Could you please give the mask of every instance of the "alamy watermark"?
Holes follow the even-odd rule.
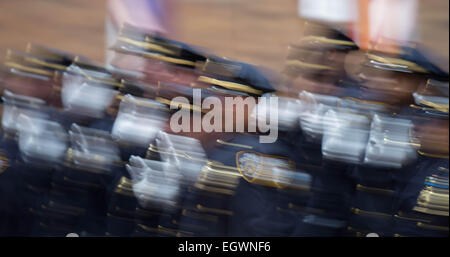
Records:
[[[201,89],[193,89],[193,97],[192,106],[188,98],[181,96],[176,97],[171,100],[170,109],[180,109],[171,116],[170,125],[171,130],[175,132],[204,132],[208,133],[215,132],[257,132],[261,133],[259,139],[260,143],[272,143],[276,141],[278,136],[278,97],[272,96],[253,97],[249,96],[218,97],[210,96],[202,99],[201,94]],[[195,108],[201,108],[202,112]]]

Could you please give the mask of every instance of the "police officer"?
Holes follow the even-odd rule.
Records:
[[[435,76],[443,77],[429,66],[433,66],[427,60],[416,57],[393,56],[377,53],[370,53],[360,76],[365,79],[362,84],[364,89],[359,92],[358,100],[374,101],[381,105],[386,105],[389,111],[382,113],[377,113],[371,116],[371,126],[364,158],[349,171],[349,175],[354,181],[355,185],[349,210],[350,214],[346,235],[364,236],[370,233],[376,233],[382,236],[388,236],[399,235],[394,225],[406,221],[406,217],[400,217],[398,213],[398,202],[404,202],[402,194],[414,194],[414,190],[406,185],[414,182],[413,175],[419,166],[429,168],[430,164],[421,157],[417,155],[414,144],[410,141],[410,132],[422,127],[417,121],[417,112],[411,112],[413,100],[413,96],[417,95],[416,91],[425,84],[428,78]],[[404,113],[400,115],[394,113]]]

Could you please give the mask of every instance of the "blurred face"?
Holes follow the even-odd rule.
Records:
[[[363,81],[362,88],[362,98],[380,101],[393,105],[404,105],[412,102],[412,94],[417,91],[418,87],[425,82],[425,79],[415,74],[391,71],[380,70],[369,67],[363,67],[361,72],[358,77]]]
[[[32,97],[39,98],[48,102],[52,101],[55,94],[53,87],[54,81],[50,78],[44,77],[40,78],[36,78],[20,75],[12,74],[8,74],[4,79],[0,89],[3,93],[3,90],[8,90],[14,93]]]
[[[135,71],[144,73],[146,76],[145,80],[150,83],[156,83],[159,81],[167,81],[173,77],[168,71],[168,65],[165,63],[158,60],[148,59],[138,56],[134,55],[130,55],[119,53],[115,53],[113,60],[111,61],[111,65],[121,69]]]
[[[334,84],[341,79],[346,74],[345,65],[346,52],[331,50],[322,52],[302,50],[295,53],[295,56],[291,51],[289,58],[301,60],[303,63],[310,64],[321,67],[322,68],[316,69],[310,67],[294,66],[288,66],[285,70],[285,74],[289,77],[289,81],[279,89],[294,97],[303,90],[314,93],[332,95],[339,95],[341,88],[340,88]]]
[[[416,125],[414,131],[414,137],[420,144],[420,150],[425,153],[447,155],[448,157],[449,151],[449,124],[448,120],[440,119],[429,119],[424,124]]]
[[[294,97],[298,96],[298,94],[304,90],[312,93],[330,95],[341,95],[342,88],[339,87],[332,83],[323,82],[317,81],[312,80],[301,77],[298,77],[290,83],[289,88],[288,95],[286,96]]]
[[[336,76],[342,75],[346,73],[345,68],[345,59],[347,54],[346,52],[338,51],[329,51],[327,55],[325,55],[325,58],[324,63],[327,64],[332,67],[333,71],[330,75],[338,75]]]
[[[112,61],[111,64],[116,67],[126,70],[130,70],[140,72],[145,74],[145,78],[143,80],[148,83],[156,84],[159,82],[170,82],[188,86],[192,83],[197,81],[198,74],[196,74],[195,70],[178,66],[159,60],[132,55],[128,55],[119,53],[115,53],[115,56]]]
[[[345,60],[346,52],[331,50],[317,51],[319,50],[295,49],[291,48],[287,61],[290,65],[287,66],[286,72],[289,76],[294,77],[300,76],[307,79],[325,82],[333,82],[339,80],[345,73]]]

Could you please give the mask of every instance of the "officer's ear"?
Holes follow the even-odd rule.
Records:
[[[418,93],[422,95],[435,96],[444,96],[448,97],[448,94],[449,82],[444,82],[431,79],[427,79],[429,80],[423,80],[418,87],[416,91]]]
[[[361,74],[362,70],[363,64],[366,58],[364,52],[360,50],[354,50],[356,51],[351,51],[346,54],[344,58],[344,68],[347,75],[356,80],[358,80],[359,74]]]

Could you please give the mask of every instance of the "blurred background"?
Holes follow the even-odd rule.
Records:
[[[279,70],[285,58],[287,45],[297,40],[301,34],[301,24],[299,16],[299,0],[171,0],[163,2],[167,5],[165,15],[171,15],[168,20],[169,36],[178,40],[212,49],[215,53],[234,59]],[[9,48],[23,48],[29,41],[68,51],[82,54],[97,61],[103,61],[105,56],[105,20],[108,2],[101,0],[94,1],[84,0],[1,0],[0,5],[0,53]],[[447,61],[440,65],[448,72],[449,42],[449,2],[445,0],[419,0],[418,31],[422,43]]]
[[[224,236],[362,236],[376,232],[383,236],[448,236],[448,138],[449,2],[443,0],[97,0],[0,0],[0,84],[1,88],[0,171],[0,235],[63,235],[74,232],[89,236]],[[259,98],[257,104],[234,112],[243,119],[224,116],[224,124],[247,127],[246,133],[222,133],[222,123],[217,131],[178,131],[172,122],[180,114],[172,108],[174,97],[185,97],[193,114],[200,110],[205,118],[209,109],[198,105],[193,91],[204,90],[201,96],[214,96],[231,113],[224,99]],[[251,124],[273,114],[277,110],[275,142],[268,144],[256,140],[264,131],[250,131]],[[263,97],[275,97],[277,105],[266,106]]]

